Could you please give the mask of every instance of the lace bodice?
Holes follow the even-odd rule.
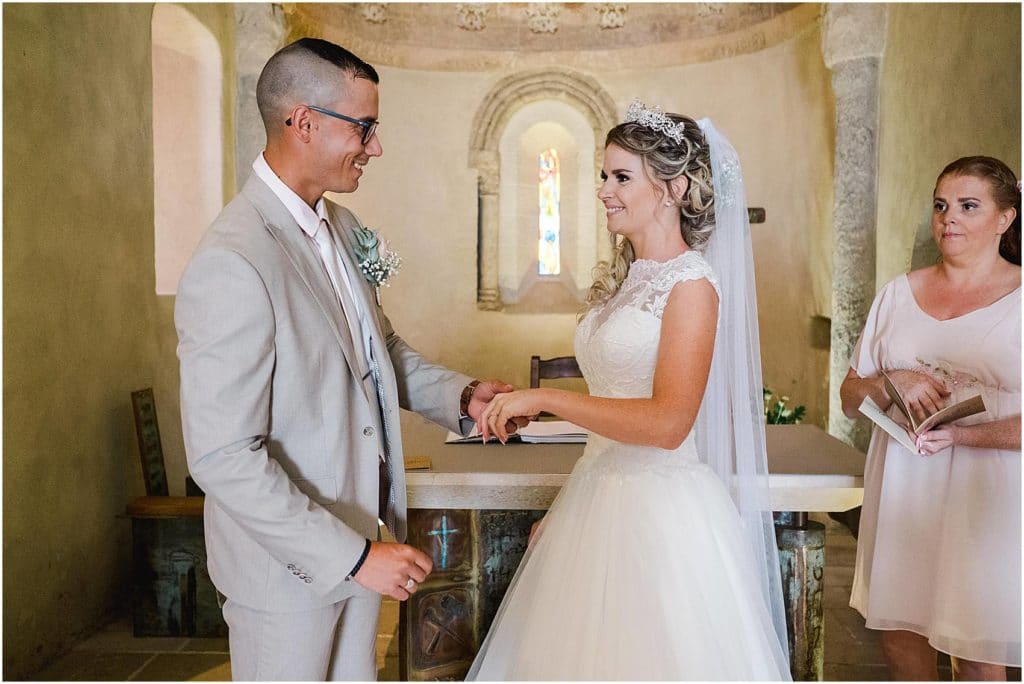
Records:
[[[577,328],[575,340],[575,354],[591,394],[597,396],[623,398],[650,397],[659,345],[662,315],[673,287],[680,282],[705,278],[718,290],[717,280],[710,267],[698,251],[690,250],[665,262],[640,259],[634,262],[620,288],[605,304],[588,312]]]

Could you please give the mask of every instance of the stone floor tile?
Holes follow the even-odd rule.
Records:
[[[878,665],[885,664],[880,645],[877,640],[866,640],[863,634],[849,630],[846,626],[834,620],[830,621],[826,615],[825,632],[825,664],[855,665]]]
[[[862,643],[878,644],[879,636],[877,630],[870,630],[865,627],[865,620],[856,610],[842,605],[837,606],[826,604],[825,613],[826,625],[839,629],[845,629],[849,635]],[[870,662],[883,662],[879,660]]]
[[[833,543],[827,540],[826,545],[826,566],[853,568],[855,563],[856,555],[856,546],[839,543]]]
[[[212,668],[191,678],[192,681],[222,681],[227,682],[232,680],[231,673],[230,661],[227,661],[222,664]]]
[[[864,664],[856,665],[826,663],[824,667],[824,681],[890,681],[888,668],[884,665]]]
[[[839,606],[848,605],[851,592],[850,589],[844,586],[832,586],[826,584],[823,588],[824,593],[823,598],[827,604]]]
[[[197,653],[166,653],[158,654],[130,679],[134,681],[183,681],[206,676],[213,670],[223,671],[223,666],[229,663],[229,656],[225,654]]]
[[[220,653],[225,654],[229,652],[227,638],[189,638],[179,651],[184,652]]]
[[[826,560],[823,580],[826,587],[831,586],[852,588],[854,571],[853,567],[833,566],[828,563],[828,549],[826,549]]]
[[[87,650],[81,651],[73,650],[30,678],[35,681],[125,681],[148,662],[158,656],[150,653],[128,653],[108,652],[100,650]]]
[[[179,650],[187,641],[187,637],[134,637],[130,618],[121,618],[107,625],[75,646],[74,651],[99,651],[132,653],[136,652],[145,653],[170,652]]]

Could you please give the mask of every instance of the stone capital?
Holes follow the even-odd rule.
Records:
[[[822,51],[825,64],[830,70],[838,63],[866,57],[880,58],[884,50],[886,37],[887,8],[885,4],[877,3],[831,3],[826,5],[822,26]]]
[[[279,4],[261,3],[244,3],[234,6],[236,37],[236,68],[241,74],[254,73],[259,74],[268,59],[278,49],[283,46],[286,30],[282,9]]]

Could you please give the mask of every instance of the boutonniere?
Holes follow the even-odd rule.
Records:
[[[380,239],[378,231],[365,227],[361,227],[354,230],[356,240],[355,251],[358,264],[366,280],[374,286],[377,304],[380,307],[380,286],[390,286],[390,278],[400,269],[402,261],[398,254],[390,249],[388,242]]]

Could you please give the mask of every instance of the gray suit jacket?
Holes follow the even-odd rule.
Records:
[[[381,411],[356,321],[351,326],[321,263],[315,247],[267,185],[254,174],[208,229],[179,282],[175,311],[181,379],[181,411],[189,471],[206,493],[205,524],[209,572],[217,588],[231,600],[259,610],[291,611],[322,606],[367,591],[344,579],[361,555],[366,538],[378,539],[378,487],[380,454],[392,457],[397,521],[394,537],[403,541],[406,533],[406,498],[398,406],[411,410],[458,432],[460,392],[472,378],[429,363],[397,336],[353,261],[351,229],[359,222],[346,208],[327,202],[336,241],[373,334],[391,440],[385,447]]]

